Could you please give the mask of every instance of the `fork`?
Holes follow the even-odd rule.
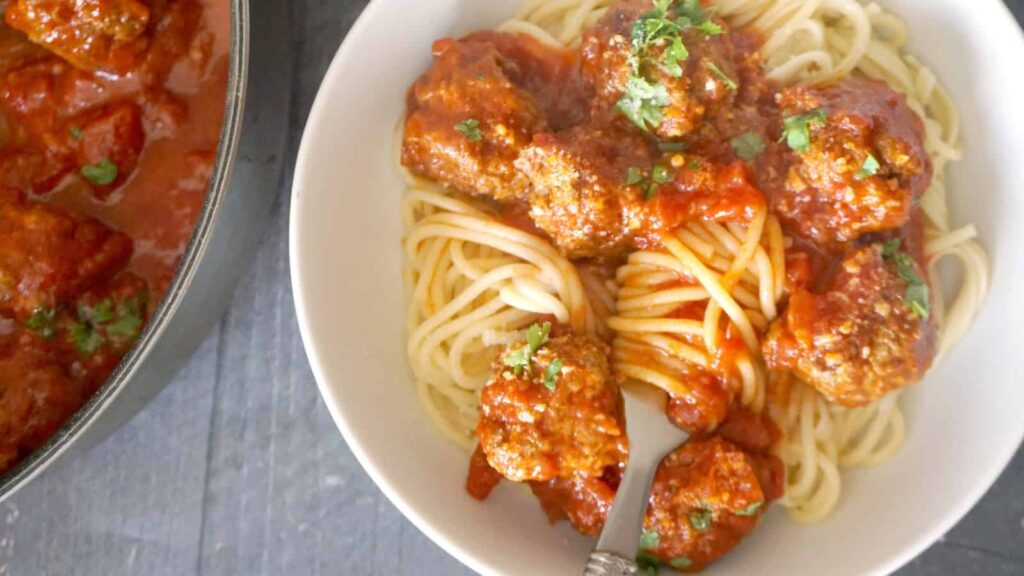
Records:
[[[689,435],[670,423],[665,413],[667,395],[656,387],[629,380],[622,386],[629,450],[627,466],[596,547],[583,572],[584,576],[632,576],[639,573],[635,560],[639,546],[654,476],[661,461],[671,452],[689,439]]]

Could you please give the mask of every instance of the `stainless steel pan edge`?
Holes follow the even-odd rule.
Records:
[[[277,192],[286,151],[290,104],[290,67],[287,0],[230,0],[232,46],[226,108],[217,159],[201,215],[173,282],[139,340],[110,379],[51,440],[0,480],[0,502],[48,468],[98,443],[129,420],[166,386],[207,335],[229,304],[236,285],[263,232]]]

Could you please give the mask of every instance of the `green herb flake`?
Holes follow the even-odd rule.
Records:
[[[713,62],[709,62],[708,67],[712,72],[722,80],[727,88],[732,91],[736,91],[739,87],[738,83],[726,74],[718,65]]]
[[[81,167],[80,174],[87,180],[93,184],[100,186],[106,186],[111,184],[117,179],[119,171],[117,165],[108,158],[105,158],[98,163]]]
[[[478,120],[470,118],[454,125],[455,130],[459,132],[468,140],[472,142],[480,141],[483,138]]]
[[[916,263],[910,255],[899,250],[901,243],[899,239],[894,239],[882,244],[882,254],[885,259],[894,262],[897,268],[897,274],[908,284],[904,296],[904,303],[914,316],[927,320],[930,316],[930,289],[926,282],[916,271]]]
[[[662,564],[660,558],[652,554],[644,552],[639,552],[636,557],[636,564],[639,570],[648,575],[653,576],[658,575]]]
[[[84,356],[90,356],[96,352],[103,344],[103,339],[97,332],[93,326],[87,323],[75,323],[68,331],[68,341],[73,344],[80,354]]]
[[[69,130],[71,137],[75,140],[79,140],[83,137],[83,133],[81,129],[76,126],[72,126]]]
[[[692,561],[685,557],[676,557],[669,562],[669,566],[675,569],[680,570],[686,569],[692,566]]]
[[[670,101],[667,89],[662,84],[652,84],[642,77],[634,76],[627,81],[625,93],[616,105],[616,109],[625,116],[640,129],[647,131],[660,125],[663,118],[663,109]]]
[[[503,364],[508,367],[513,369],[516,375],[521,374],[523,370],[529,371],[530,367],[529,347],[522,347],[511,351],[505,355],[502,359]]]
[[[718,24],[710,20],[705,20],[696,26],[697,29],[709,36],[716,36],[724,33],[724,29]]]
[[[640,545],[641,550],[651,550],[657,548],[660,543],[660,536],[656,531],[650,530],[652,531],[644,531],[641,536]]]
[[[125,309],[125,310],[119,309],[118,318],[106,326],[106,331],[108,335],[119,337],[128,340],[134,339],[141,331],[143,323],[141,315],[137,312]]]
[[[549,336],[551,328],[550,322],[545,322],[542,326],[535,323],[531,325],[527,332],[527,341],[530,351],[531,356],[549,341]]]
[[[701,509],[689,513],[689,521],[692,528],[698,532],[705,533],[710,530],[712,522],[712,512],[707,509]]]
[[[684,142],[658,142],[657,147],[661,152],[680,152],[684,151],[688,148],[688,144]]]
[[[881,166],[879,162],[873,155],[869,154],[862,166],[855,176],[856,180],[862,180],[877,174]]]
[[[681,37],[676,36],[665,52],[664,57],[664,66],[669,75],[675,78],[680,78],[683,74],[683,70],[680,62],[686,61],[689,57],[689,53],[682,41]]]
[[[514,350],[506,354],[502,359],[503,364],[513,369],[518,376],[524,370],[529,374],[531,367],[531,360],[536,351],[549,342],[549,334],[551,329],[551,325],[548,321],[542,325],[535,323],[528,328],[526,338],[527,342],[526,346]]]
[[[548,390],[553,392],[557,387],[558,380],[563,366],[563,360],[560,358],[555,358],[549,365],[545,371],[544,380],[545,386]]]
[[[795,151],[802,154],[807,150],[810,145],[811,140],[810,127],[816,124],[821,124],[826,121],[828,116],[825,110],[820,108],[810,112],[793,116],[788,116],[784,118],[784,127],[783,134],[779,141],[785,141],[790,148]]]
[[[57,311],[53,308],[37,308],[25,323],[25,327],[33,331],[42,338],[48,340],[54,338],[57,333]]]
[[[749,517],[754,515],[763,506],[764,502],[763,501],[758,501],[741,510],[735,512],[735,515],[745,517]]]
[[[756,132],[751,131],[734,138],[729,142],[739,158],[749,162],[758,157],[765,150],[765,143],[763,137]]]
[[[78,304],[78,317],[81,322],[95,325],[111,321],[114,317],[112,301],[108,298],[100,301],[93,305]]]
[[[653,168],[652,175],[652,180],[656,183],[661,184],[669,182],[673,179],[673,174],[670,168],[662,165],[657,165]]]
[[[642,183],[644,179],[643,172],[641,168],[634,166],[632,166],[627,169],[623,185],[630,186]]]

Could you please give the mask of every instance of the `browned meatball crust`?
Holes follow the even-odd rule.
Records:
[[[559,248],[570,257],[588,257],[619,254],[628,247],[631,237],[644,223],[644,189],[636,183],[627,184],[629,171],[650,166],[654,155],[647,140],[636,132],[610,125],[584,125],[555,134],[538,134],[516,162],[516,166],[528,179],[533,186],[529,197],[530,216],[539,228],[548,234]]]
[[[917,382],[930,366],[936,347],[936,327],[908,302],[908,281],[901,276],[897,264],[880,243],[852,251],[843,260],[831,285],[821,294],[799,289],[791,298],[785,314],[773,323],[764,345],[765,360],[770,369],[790,369],[833,402],[852,407],[866,405],[892,391]],[[921,280],[926,278],[924,271],[910,256],[902,255],[904,265]]]
[[[522,352],[524,345],[512,345],[496,361],[491,379],[481,393],[481,414],[477,429],[478,440],[489,464],[504,477],[514,481],[542,481],[575,474],[600,475],[606,466],[617,464],[627,449],[619,391],[609,374],[606,345],[586,337],[564,336],[550,340],[531,356],[529,370],[510,367],[507,359]]]
[[[657,136],[667,139],[680,138],[695,130],[710,108],[730,108],[735,97],[736,87],[733,79],[738,77],[729,35],[723,34],[709,34],[697,28],[689,28],[681,31],[681,39],[688,56],[680,62],[681,71],[677,77],[661,67],[645,61],[641,66],[642,75],[653,84],[660,84],[666,90],[667,102],[663,109],[661,122],[652,130]],[[633,70],[630,63],[633,52],[631,41],[634,25],[637,20],[652,10],[654,3],[649,0],[621,0],[614,4],[597,24],[584,32],[582,43],[583,76],[593,84],[597,101],[606,113],[611,113],[627,90]],[[651,61],[662,61],[668,44],[653,47],[648,56]],[[674,7],[669,16],[675,16]]]
[[[434,42],[434,64],[414,85],[408,96],[409,115],[406,121],[402,152],[402,163],[413,171],[468,194],[485,195],[500,200],[525,197],[529,181],[512,166],[521,149],[529,143],[534,133],[547,129],[548,125],[540,101],[519,80],[525,65],[506,56],[514,45],[532,42],[524,37],[495,34],[475,35],[460,41],[445,39]],[[533,80],[528,88],[539,89],[541,83]]]
[[[853,241],[863,234],[899,228],[908,221],[913,206],[925,191],[931,179],[932,165],[924,146],[925,136],[922,119],[907,106],[906,99],[881,82],[852,78],[827,86],[814,88],[798,87],[781,93],[780,103],[790,121],[805,119],[811,139],[807,148],[793,152],[790,167],[781,190],[772,199],[774,208],[790,230],[825,247]]]

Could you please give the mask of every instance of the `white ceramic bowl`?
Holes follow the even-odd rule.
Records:
[[[483,504],[463,492],[468,456],[448,443],[432,426],[418,402],[405,359],[399,204],[403,186],[393,155],[394,129],[403,113],[406,89],[429,64],[432,40],[495,25],[512,13],[518,0],[373,0],[347,37],[325,79],[308,122],[297,164],[292,203],[291,238],[292,279],[302,335],[320,390],[348,444],[384,493],[429,537],[472,568],[486,574],[536,576],[578,574],[591,544],[564,524],[550,526],[529,491],[506,482]],[[952,169],[953,206],[959,222],[975,221],[995,267],[991,295],[968,338],[906,398],[910,439],[900,455],[878,468],[846,474],[842,500],[833,517],[817,526],[797,526],[776,509],[743,545],[709,570],[713,574],[859,575],[888,573],[913,558],[955,524],[992,484],[1024,438],[1024,297],[1024,180],[1019,176],[1024,156],[1024,73],[1024,39],[1001,0],[974,0],[968,10],[961,0],[894,0],[883,3],[908,20],[913,37],[912,51],[924,57],[946,83],[962,112],[966,159]]]

